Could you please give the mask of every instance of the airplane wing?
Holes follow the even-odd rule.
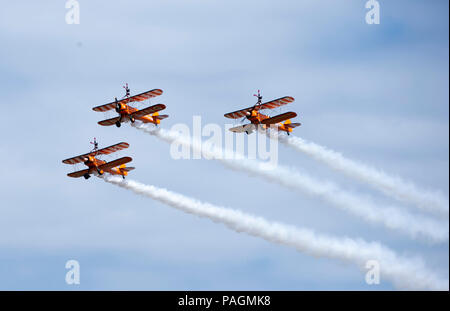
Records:
[[[301,123],[292,123],[288,124],[284,124],[285,127],[288,128],[293,128],[297,127],[301,125]]]
[[[96,154],[109,154],[129,147],[129,144],[125,142],[122,142],[117,144],[97,150]],[[62,162],[66,164],[75,164],[79,163],[84,162],[84,158],[91,154],[92,153],[87,153],[82,155],[81,155],[64,160]]]
[[[296,117],[298,115],[294,112],[287,112],[282,114],[266,119],[262,120],[261,123],[267,125],[279,123],[292,118]]]
[[[290,96],[286,96],[284,97],[267,102],[262,104],[260,109],[273,109],[283,105],[285,105],[294,101],[294,98]]]
[[[283,105],[285,105],[294,101],[294,97],[286,96],[281,98],[277,99],[261,104],[258,109],[260,110],[265,109],[273,109]],[[225,114],[224,116],[228,118],[235,119],[242,118],[248,114],[254,107],[255,106],[252,106],[244,109]]]
[[[124,103],[126,104],[132,102],[138,102],[161,95],[164,92],[160,89],[153,89],[153,90],[142,93],[131,97],[118,100],[118,103]],[[94,111],[102,112],[110,110],[115,108],[116,104],[116,102],[115,101],[110,103],[98,106],[93,108]]]
[[[153,119],[157,119],[161,120],[166,118],[169,116],[167,115],[159,115],[155,116],[152,116]]]
[[[100,169],[103,170],[107,170],[121,165],[132,161],[132,158],[130,157],[123,157],[121,158],[120,158],[110,162],[108,162],[97,167]]]
[[[114,125],[118,120],[119,122],[120,117],[115,117],[110,119],[99,121],[98,123],[99,125],[106,126]]]
[[[67,159],[63,160],[62,162],[66,164],[75,164],[80,163],[85,161],[83,159],[91,153],[87,153],[82,155],[81,155]]]
[[[166,108],[166,106],[162,104],[157,104],[134,112],[129,115],[136,118],[137,118],[160,111]]]
[[[237,119],[242,118],[248,114],[249,113],[250,113],[253,108],[253,106],[244,109],[232,112],[223,115],[225,116],[225,117],[233,119]]]
[[[104,148],[98,150],[97,153],[98,154],[105,154],[105,155],[109,154],[125,149],[129,147],[129,144],[125,142],[121,142]]]
[[[84,169],[86,170],[82,170],[67,174],[67,176],[75,178],[83,177],[82,176],[89,172],[89,169]]]
[[[239,133],[246,132],[249,134],[253,132],[255,129],[255,125],[253,124],[245,124],[247,125],[243,125],[231,128],[229,130],[235,133]]]

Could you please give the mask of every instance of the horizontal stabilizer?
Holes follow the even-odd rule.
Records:
[[[287,128],[293,128],[297,127],[301,125],[301,123],[291,123],[287,124],[285,124],[283,125]]]
[[[168,115],[158,115],[156,116],[152,116],[152,118],[160,120],[164,119],[168,117]]]

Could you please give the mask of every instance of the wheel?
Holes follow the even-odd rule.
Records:
[[[135,122],[135,118],[133,117],[130,118],[131,123],[134,123]]]
[[[86,180],[90,178],[90,175],[87,173],[82,176],[86,179]]]
[[[121,126],[121,122],[118,121],[114,124],[118,127],[120,127]]]
[[[246,132],[247,136],[249,133],[247,130]]]

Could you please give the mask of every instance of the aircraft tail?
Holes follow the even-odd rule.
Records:
[[[123,176],[127,176],[129,171],[136,169],[133,167],[126,167],[126,164],[121,164],[123,165],[120,165],[118,169],[120,174]]]

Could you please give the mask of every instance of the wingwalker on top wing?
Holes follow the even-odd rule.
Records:
[[[249,120],[252,123],[230,128],[230,131],[238,133],[245,132],[248,134],[252,133],[256,129],[261,129],[266,130],[273,124],[278,131],[285,131],[288,135],[296,127],[302,125],[299,123],[291,123],[291,119],[298,115],[294,112],[288,112],[272,117],[260,113],[259,111],[266,109],[273,109],[285,105],[294,101],[294,97],[287,96],[264,103],[262,103],[262,97],[258,89],[258,94],[253,95],[258,98],[257,103],[253,106],[240,110],[225,114],[224,116],[228,118],[235,119],[241,118]]]
[[[89,168],[86,169],[67,174],[70,177],[78,178],[82,176],[87,180],[91,174],[102,175],[106,172],[115,175],[120,175],[124,178],[129,174],[127,173],[135,168],[133,167],[126,167],[125,164],[132,161],[132,157],[124,157],[108,162],[98,159],[99,156],[106,155],[128,148],[130,144],[123,142],[104,148],[98,150],[98,144],[94,137],[94,142],[92,142],[94,148],[91,152],[61,161],[66,164],[77,164],[82,162]]]
[[[166,106],[162,104],[158,104],[139,110],[127,104],[134,102],[140,102],[160,95],[164,92],[160,89],[155,89],[136,95],[130,97],[130,90],[127,83],[125,87],[126,94],[120,101],[115,97],[115,101],[104,105],[98,106],[93,108],[94,111],[103,112],[114,109],[120,116],[98,122],[98,124],[105,126],[109,126],[114,124],[118,127],[120,127],[122,122],[131,121],[133,124],[137,118],[144,123],[152,123],[156,125],[160,124],[160,120],[167,118],[169,115],[159,115],[158,111],[164,110]]]

